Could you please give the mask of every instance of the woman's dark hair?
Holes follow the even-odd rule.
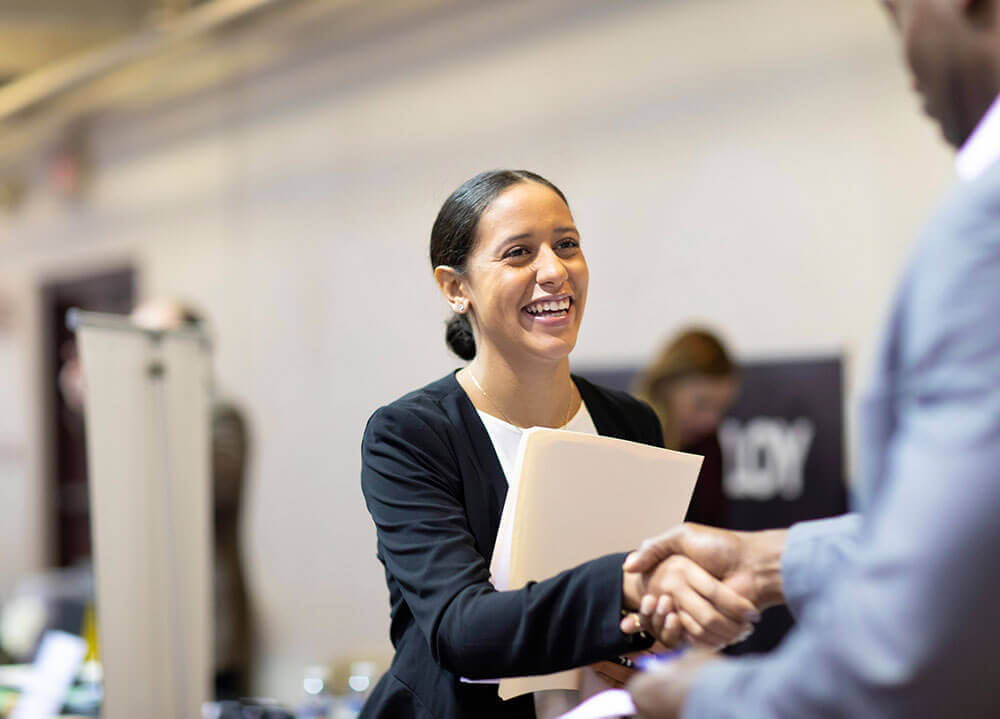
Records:
[[[464,183],[449,196],[442,206],[432,228],[430,246],[430,257],[432,268],[447,264],[460,274],[465,271],[467,258],[475,246],[477,226],[480,218],[492,202],[509,187],[522,182],[534,182],[550,188],[569,206],[561,190],[548,180],[533,172],[522,170],[493,170],[478,174]],[[446,324],[446,341],[450,349],[462,359],[470,360],[475,357],[476,349],[471,325],[466,314],[455,313]]]

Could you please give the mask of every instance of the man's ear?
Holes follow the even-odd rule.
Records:
[[[453,310],[457,312],[464,312],[468,307],[468,300],[465,294],[461,276],[452,266],[440,265],[434,269],[434,276],[439,286],[440,291]]]
[[[990,28],[994,26],[996,19],[996,12],[997,0],[954,0],[963,13],[977,28],[984,29]]]

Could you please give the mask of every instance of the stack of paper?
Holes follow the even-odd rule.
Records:
[[[514,477],[509,487],[491,564],[493,582],[498,590],[522,588],[528,581],[540,581],[602,555],[634,549],[643,539],[662,532],[683,521],[702,462],[702,457],[623,440],[553,429],[537,428],[524,431]],[[546,689],[578,689],[576,670],[543,676],[506,679],[500,681],[499,695],[504,699]]]

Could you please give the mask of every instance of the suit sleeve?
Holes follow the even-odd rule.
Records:
[[[446,437],[414,413],[392,406],[379,410],[368,423],[362,447],[362,485],[366,502],[377,528],[380,557],[400,588],[406,603],[429,644],[432,655],[443,668],[471,679],[549,673],[587,664],[638,648],[634,639],[619,631],[623,554],[605,556],[517,591],[497,592],[489,582],[489,570],[469,528],[461,496],[461,481],[452,449]]]
[[[786,605],[796,618],[801,619],[805,609],[834,575],[857,560],[861,518],[859,514],[848,514],[841,516],[798,523],[789,530],[781,560],[781,569],[785,601]]]
[[[996,561],[1000,537],[1000,323],[1000,224],[992,212],[965,218],[952,244],[924,249],[912,284],[902,294],[904,312],[896,333],[899,362],[886,400],[894,410],[895,426],[887,443],[877,497],[863,521],[852,557],[808,603],[799,626],[777,652],[764,658],[711,665],[699,676],[684,706],[683,717],[832,717],[995,716],[995,655],[1000,642],[1000,562]]]

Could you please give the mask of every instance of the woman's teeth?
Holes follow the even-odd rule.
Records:
[[[568,298],[556,301],[549,301],[534,303],[524,308],[528,313],[536,316],[543,315],[560,316],[566,314],[571,304],[571,300]]]

